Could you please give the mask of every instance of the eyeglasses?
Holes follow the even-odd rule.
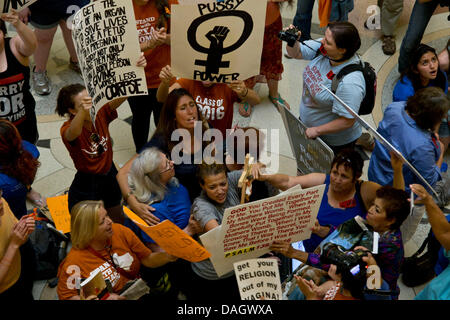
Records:
[[[92,133],[90,137],[90,141],[96,144],[97,150],[96,155],[98,156],[102,155],[105,151],[104,147],[103,146],[100,142],[100,135],[99,137],[98,133]]]
[[[171,155],[166,155],[166,166],[164,170],[160,171],[160,175],[161,174],[168,171],[172,169],[171,161],[170,156]]]

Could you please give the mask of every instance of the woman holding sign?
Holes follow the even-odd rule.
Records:
[[[139,35],[139,41],[141,45],[141,51],[144,52],[147,63],[145,70],[148,91],[148,95],[130,97],[128,100],[133,116],[132,123],[132,133],[137,153],[139,152],[147,141],[150,127],[150,118],[153,111],[154,122],[156,126],[159,120],[162,104],[157,101],[156,96],[157,89],[160,83],[159,74],[161,68],[170,63],[170,6],[173,4],[178,4],[178,0],[133,0],[133,4],[136,21],[136,25]]]
[[[104,279],[109,280],[113,291],[105,300],[124,300],[125,298],[119,295],[126,283],[138,277],[142,266],[154,268],[176,260],[176,258],[164,252],[153,252],[148,248],[136,237],[132,231],[122,225],[113,223],[109,217],[101,201],[83,201],[74,206],[71,217],[71,238],[73,247],[59,267],[57,292],[60,300],[80,300],[80,295],[76,289],[77,278],[87,279],[92,272],[100,269]]]
[[[161,222],[168,219],[189,235],[192,236],[196,234],[200,231],[198,224],[193,218],[190,213],[191,207],[191,203],[187,189],[179,183],[175,175],[174,163],[164,154],[154,147],[143,150],[133,161],[128,178],[129,186],[137,200],[144,204],[151,204],[155,210],[153,214],[160,219]],[[168,294],[164,290],[174,294],[174,300],[180,288],[183,293],[187,292],[184,282],[186,281],[186,274],[191,272],[190,263],[185,260],[180,259],[177,262],[154,269],[148,269],[147,279],[154,280],[154,284],[149,284],[153,291]],[[163,251],[157,243],[152,239],[135,224],[130,219],[126,218],[125,225],[134,231],[135,234],[154,252],[159,252]],[[166,281],[160,281],[163,277],[167,277],[171,286],[161,286],[160,290],[157,290],[158,284],[158,280],[162,283],[169,283]]]

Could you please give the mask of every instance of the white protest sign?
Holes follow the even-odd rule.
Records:
[[[272,197],[249,203],[225,209],[221,225],[200,236],[200,240],[204,246],[211,254],[210,260],[217,274],[221,276],[233,270],[233,263],[246,259],[256,258],[268,252],[270,246],[275,240],[293,242],[309,239],[311,235],[311,229],[314,225],[322,199],[325,185],[321,185],[299,191],[296,187],[293,192],[288,192]]]
[[[267,1],[255,0],[229,0],[221,2],[211,0],[206,3],[185,4],[174,5],[170,8],[172,13],[171,38],[171,66],[174,76],[195,80],[218,82],[230,82],[234,80],[244,80],[259,74],[264,32]]]
[[[2,13],[7,13],[11,11],[11,9],[15,9],[16,11],[20,11],[25,8],[37,1],[38,0],[0,0],[0,5],[2,9]]]
[[[282,294],[280,277],[277,260],[273,259],[251,259],[244,261],[234,263],[234,269],[240,292],[241,300],[282,300]]]
[[[388,151],[393,151],[414,174],[434,193],[437,198],[440,196],[437,193],[428,182],[417,170],[394,146],[381,135],[377,131],[377,130],[372,127],[360,116],[335,94],[325,86],[321,83],[321,87],[329,92],[340,104],[344,106],[345,109],[353,115],[358,122],[378,140]]]
[[[121,97],[143,95],[147,94],[147,86],[144,68],[135,66],[141,55],[140,45],[138,39],[138,34],[136,29],[133,5],[132,1],[126,0],[100,0],[89,4],[80,9],[74,16],[72,35],[86,88],[93,101],[94,106],[101,107],[111,100]]]

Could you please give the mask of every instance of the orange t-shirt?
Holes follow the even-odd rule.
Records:
[[[2,260],[8,248],[13,228],[18,221],[12,212],[6,200],[0,197],[0,199],[3,203],[3,214],[0,218],[0,261]],[[3,281],[0,282],[0,293],[2,293],[14,285],[18,280],[20,276],[21,272],[21,258],[20,253],[21,252],[17,251],[8,270],[5,275]]]
[[[206,119],[212,127],[221,131],[224,137],[226,137],[226,129],[231,129],[233,118],[233,104],[239,100],[237,94],[225,84],[221,83],[213,83],[210,87],[206,87],[199,81],[191,80],[182,78],[176,81],[182,87],[190,92],[199,107],[204,119]]]
[[[117,111],[110,108],[109,104],[105,104],[97,113],[95,121],[95,130],[92,132],[83,127],[82,131],[79,137],[74,140],[69,142],[65,137],[65,132],[70,126],[72,118],[65,122],[61,128],[60,132],[64,143],[69,152],[72,159],[77,170],[85,173],[96,174],[104,174],[108,173],[111,167],[113,158],[112,145],[108,127],[110,122],[111,122],[118,117]],[[99,143],[95,142],[90,138],[94,131],[99,135]],[[99,155],[99,145],[102,145],[104,152]]]
[[[145,69],[147,84],[147,88],[157,88],[160,83],[159,74],[162,68],[167,65],[170,65],[170,45],[164,44],[152,49],[150,49],[144,52],[147,62]],[[158,20],[160,15],[156,7],[155,1],[150,0],[146,5],[140,6],[133,2],[134,11],[139,38],[139,42],[142,43],[151,39],[150,31],[157,28]],[[168,0],[169,7],[173,4],[178,4],[178,0]],[[171,23],[169,19],[167,23]],[[166,25],[166,30],[169,28]]]
[[[120,274],[109,261],[115,253],[120,257],[132,258],[132,262],[130,268],[127,272],[136,279],[140,269],[140,261],[152,253],[150,249],[146,247],[130,229],[120,224],[112,223],[113,234],[111,244],[111,251],[105,249],[97,252],[106,259],[102,259],[93,253],[88,249],[81,250],[74,248],[70,250],[67,256],[60,265],[58,271],[58,279],[57,293],[60,300],[65,300],[77,295],[76,284],[76,278],[87,279],[93,271],[100,269],[104,280],[108,279],[111,283],[114,292],[118,293],[130,279]]]

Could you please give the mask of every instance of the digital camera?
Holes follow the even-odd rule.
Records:
[[[352,250],[346,251],[344,247],[333,243],[328,243],[323,246],[321,257],[320,259],[322,263],[327,264],[333,264],[337,266],[337,273],[342,274],[345,272],[350,272],[354,276],[359,276],[362,272],[365,275],[367,264],[361,259],[365,256],[367,256],[367,252],[364,250]]]
[[[295,28],[286,29],[288,30],[284,31],[283,30],[279,32],[278,37],[280,40],[285,41],[287,42],[288,46],[293,47],[295,43],[298,39],[298,29],[294,27]]]

